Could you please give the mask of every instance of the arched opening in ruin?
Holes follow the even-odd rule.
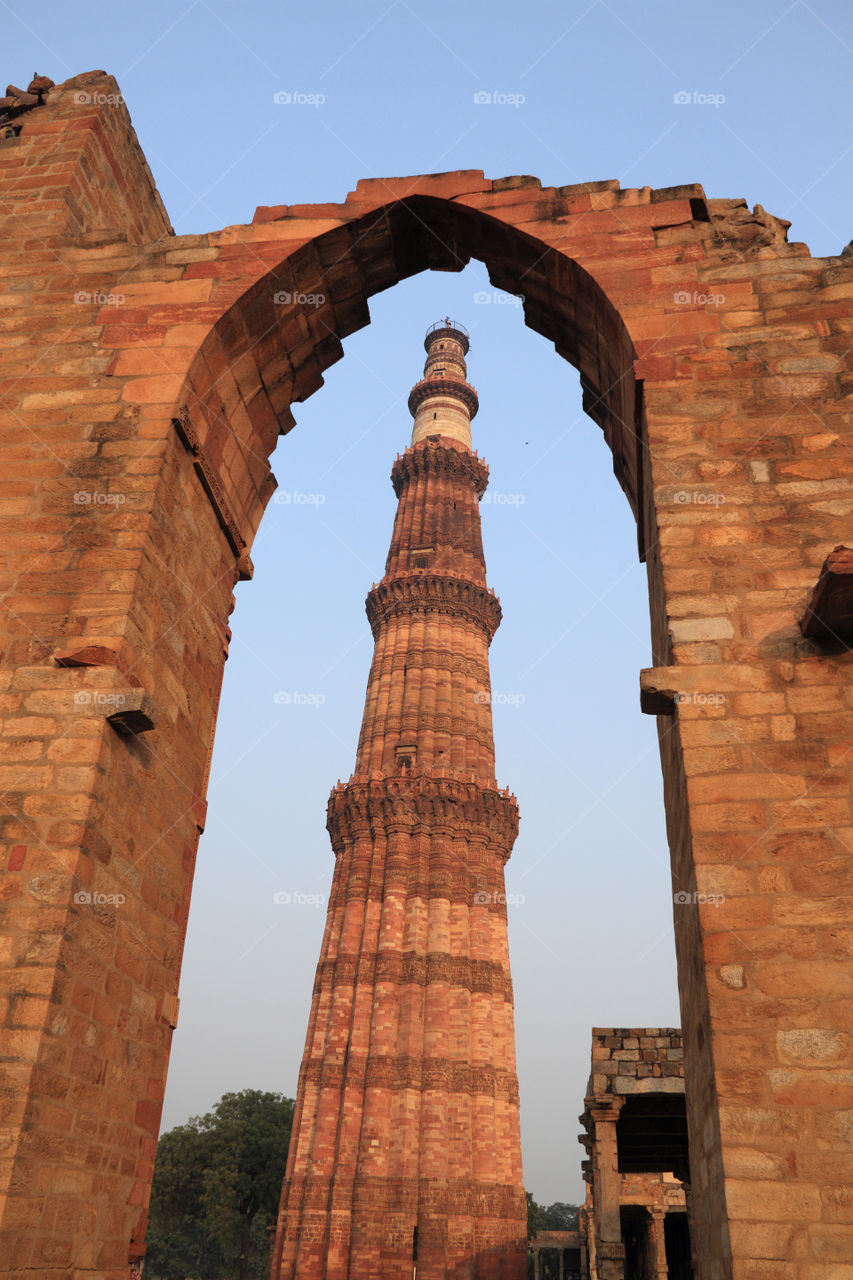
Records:
[[[265,483],[263,465],[275,441],[274,424],[292,425],[291,403],[307,399],[321,385],[323,372],[343,355],[341,340],[369,321],[366,303],[371,294],[428,269],[461,271],[471,257],[485,264],[492,283],[510,295],[523,293],[525,318],[580,373],[585,411],[599,425],[612,451],[614,470],[638,520],[640,548],[653,575],[657,572],[653,512],[648,492],[642,390],[634,375],[634,349],[619,313],[587,271],[522,233],[441,201],[422,198],[380,210],[343,231],[327,232],[287,259],[284,270],[274,269],[232,306],[204,343],[194,365],[184,399],[192,422],[204,415],[210,433],[225,454],[230,430],[243,426],[242,448],[250,455],[259,488]],[[661,584],[654,582],[650,594],[659,612],[655,631],[660,640],[651,662],[664,666],[668,657]],[[405,444],[405,412],[400,409],[397,448]],[[489,435],[474,442],[489,459]],[[576,1166],[581,1153],[570,1148],[565,1161]],[[325,844],[320,807],[313,818]],[[350,621],[367,634],[360,613]],[[491,576],[499,595],[507,585]],[[417,369],[403,369],[403,377],[417,377]],[[278,482],[287,490],[291,487],[285,473]],[[291,1032],[299,1040],[304,1029],[297,1025]],[[565,1103],[570,1116],[575,1102],[569,1096]],[[286,469],[286,449],[278,455]],[[358,591],[371,585],[366,576]],[[239,637],[239,610],[234,626]]]
[[[171,1083],[180,1072],[184,1108],[167,1092],[165,1126],[208,1102],[193,1098],[187,1035],[198,1035],[197,1061],[225,1061],[241,1052],[236,1042],[216,1046],[217,1016],[201,1027],[192,996],[216,989],[217,1002],[247,1014],[240,992],[250,969],[261,977],[273,1020],[268,1032],[288,1069],[263,1076],[264,1087],[294,1089],[311,983],[298,975],[318,957],[333,860],[323,820],[329,788],[352,769],[372,643],[364,612],[364,595],[383,568],[396,502],[389,480],[390,462],[407,441],[410,422],[404,398],[420,367],[421,333],[414,323],[398,336],[393,314],[431,315],[442,299],[472,326],[471,377],[482,395],[474,443],[492,470],[481,513],[489,580],[502,600],[504,619],[490,651],[498,781],[517,794],[523,821],[507,874],[523,1122],[548,1145],[555,1120],[560,1134],[554,1177],[530,1180],[536,1199],[582,1198],[577,1118],[589,1074],[590,1025],[677,1024],[669,872],[654,721],[638,713],[638,669],[650,662],[644,572],[635,555],[633,518],[613,479],[597,428],[583,413],[576,375],[523,323],[520,304],[488,304],[490,327],[470,299],[487,284],[478,263],[456,276],[425,273],[371,301],[372,324],[347,342],[348,359],[335,366],[271,461],[280,481],[253,545],[254,580],[239,586],[208,795],[208,821],[199,856],[184,967],[181,1022],[172,1050]],[[216,971],[200,970],[193,953],[205,937]],[[228,892],[235,854],[240,857],[240,903]],[[272,905],[275,891],[301,895],[302,908]],[[495,356],[511,340],[516,354],[511,368]],[[521,479],[524,470],[571,426],[569,434]],[[307,774],[315,780],[308,796],[296,782]],[[584,1027],[582,1037],[568,1035],[569,1020]],[[619,984],[616,1006],[601,997]],[[217,1094],[241,1077],[233,1070]],[[213,940],[216,919],[225,945]],[[302,557],[310,540],[310,572]],[[533,381],[523,394],[513,383]]]

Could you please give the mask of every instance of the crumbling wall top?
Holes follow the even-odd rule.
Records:
[[[683,1042],[681,1029],[669,1027],[625,1028],[598,1028],[592,1030],[592,1068],[587,1089],[588,1105],[598,1099],[634,1093],[661,1092],[684,1092]]]

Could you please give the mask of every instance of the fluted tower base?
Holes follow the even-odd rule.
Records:
[[[337,861],[302,1071],[278,1245],[280,1260],[275,1275],[328,1280],[411,1278],[415,1246],[418,1279],[519,1280],[526,1274],[526,1203],[521,1181],[518,1091],[514,1055],[512,993],[507,951],[504,864],[517,832],[517,804],[508,794],[450,778],[402,777],[349,782],[330,797],[328,824]]]

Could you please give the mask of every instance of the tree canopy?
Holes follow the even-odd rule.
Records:
[[[536,1229],[541,1230],[576,1230],[578,1225],[579,1206],[563,1202],[555,1202],[547,1206],[537,1206]]]
[[[579,1221],[579,1206],[557,1201],[547,1206],[540,1206],[534,1199],[531,1193],[527,1191],[527,1208],[528,1222],[527,1237],[529,1243],[534,1239],[538,1231],[565,1230],[577,1230]],[[545,1250],[540,1256],[540,1280],[556,1280],[559,1274],[559,1265],[555,1254]],[[532,1278],[534,1274],[533,1254],[531,1250],[528,1255],[528,1277]]]
[[[280,1094],[250,1090],[225,1094],[210,1112],[164,1134],[158,1144],[151,1198],[145,1267],[146,1280],[232,1280],[236,1273],[241,1280],[265,1280],[269,1265],[268,1227],[275,1221],[290,1139],[294,1102]]]

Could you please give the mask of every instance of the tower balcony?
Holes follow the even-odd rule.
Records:
[[[427,329],[424,341],[424,347],[428,354],[433,344],[443,338],[457,341],[463,348],[463,354],[467,355],[470,345],[469,332],[464,326],[447,318],[447,319],[436,322]]]
[[[412,387],[408,400],[408,408],[414,418],[426,400],[433,396],[449,396],[458,400],[464,405],[471,419],[477,414],[479,406],[477,390],[469,383],[460,379],[444,376],[433,376],[421,380]]]

